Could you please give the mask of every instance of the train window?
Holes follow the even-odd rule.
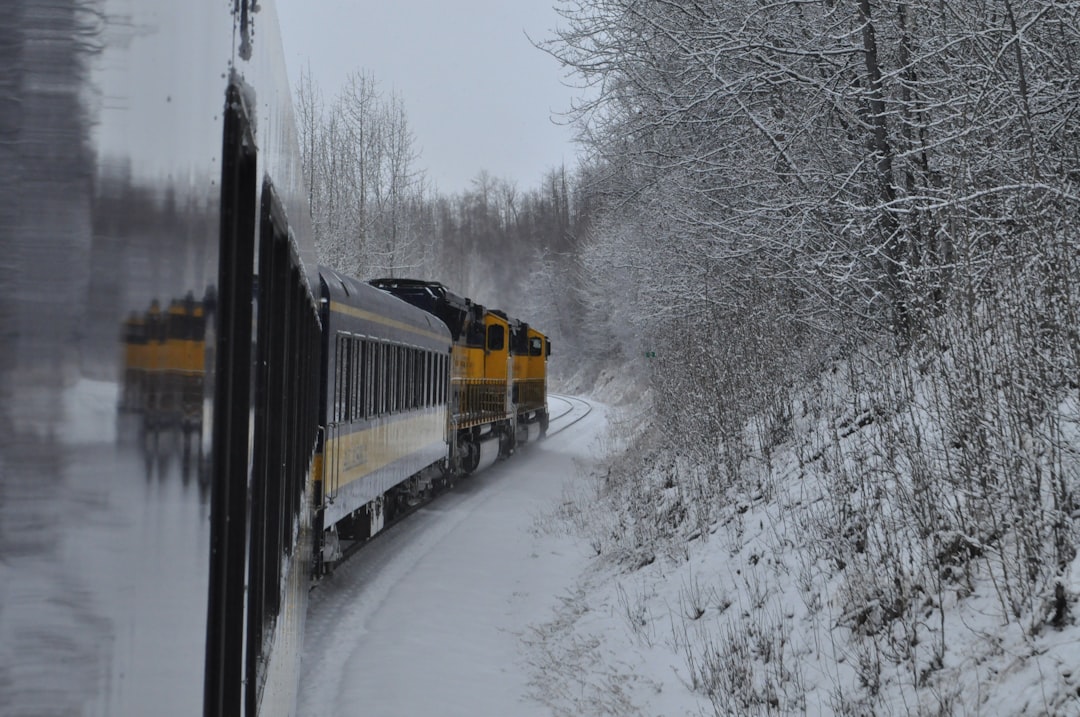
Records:
[[[395,345],[394,356],[394,413],[398,412],[402,409],[404,396],[403,375],[402,369],[404,362],[402,347]]]
[[[437,385],[436,389],[437,397],[437,401],[439,405],[444,405],[447,401],[447,357],[443,355],[439,357],[439,365],[437,375]]]
[[[402,411],[410,409],[410,399],[409,394],[411,386],[411,382],[409,378],[409,360],[410,348],[402,346],[400,349],[401,362],[399,368],[400,380],[399,384],[401,391],[400,407]]]
[[[350,337],[348,341],[349,347],[349,355],[347,367],[348,372],[347,379],[347,417],[349,421],[355,420],[357,391],[356,382],[356,369],[358,362],[358,358],[356,350],[356,342],[354,338]]]
[[[411,349],[408,347],[401,347],[401,376],[402,402],[401,406],[402,410],[410,410],[412,406],[411,392],[412,388],[411,371]]]
[[[360,382],[361,380],[361,393],[362,393],[360,409],[361,417],[365,419],[370,416],[370,407],[371,365],[370,342],[366,339],[361,339],[361,351],[362,357]]]
[[[426,406],[432,406],[434,402],[432,393],[435,383],[432,376],[432,372],[434,367],[434,355],[430,352],[426,352],[425,388],[426,402]]]
[[[367,397],[367,417],[370,418],[377,415],[377,386],[378,346],[376,341],[368,340],[367,379],[368,390]]]
[[[366,388],[365,373],[367,361],[367,342],[362,339],[358,338],[355,341],[354,351],[357,358],[354,384],[356,392],[354,406],[354,420],[363,420],[366,416],[365,400],[366,398]]]
[[[417,406],[422,408],[427,406],[426,392],[427,382],[427,366],[426,362],[427,356],[427,352],[421,349],[417,349],[416,353],[417,357],[417,367],[416,371],[417,383]]]
[[[345,416],[345,381],[347,357],[347,344],[344,336],[337,334],[336,339],[334,385],[334,407],[333,416],[335,422],[341,422]]]
[[[466,331],[466,346],[473,348],[484,348],[485,342],[485,330],[481,312],[471,318]]]
[[[412,382],[412,408],[416,409],[423,407],[423,397],[422,393],[423,385],[423,370],[422,355],[419,349],[414,348],[410,350],[412,365],[410,374]]]
[[[355,348],[356,354],[356,403],[355,416],[353,416],[357,421],[361,421],[367,418],[367,408],[365,404],[367,397],[367,382],[366,378],[367,364],[367,342],[363,339],[356,339],[356,344]]]
[[[520,322],[511,325],[510,334],[511,334],[510,345],[512,354],[520,356],[524,356],[529,355],[530,348],[528,336],[528,325]]]
[[[374,342],[372,347],[374,351],[373,358],[373,415],[378,416],[384,412],[385,398],[384,385],[385,387],[384,346],[378,342]]]
[[[403,405],[403,410],[411,410],[415,407],[413,398],[414,388],[413,374],[414,366],[413,351],[411,347],[402,347],[403,362],[402,369]]]
[[[355,410],[355,370],[356,362],[354,340],[351,337],[347,338],[348,352],[348,356],[346,366],[346,409],[345,420],[352,422]]]
[[[367,417],[370,418],[377,415],[377,385],[378,347],[377,342],[369,339],[368,343],[367,373],[366,371],[368,388],[367,399]]]
[[[404,361],[403,352],[401,346],[395,346],[394,355],[394,409],[395,413],[400,411],[403,404],[404,394],[402,376],[402,368]]]
[[[398,347],[394,345],[390,347],[390,354],[389,379],[388,383],[390,394],[388,413],[393,414],[397,412],[398,408]]]
[[[342,402],[340,389],[341,383],[341,366],[343,355],[343,347],[339,337],[335,337],[334,359],[333,390],[333,409],[331,415],[334,422],[340,421],[341,407]]]
[[[404,364],[404,381],[405,395],[404,410],[411,410],[415,407],[414,402],[414,378],[413,378],[415,367],[412,347],[405,347],[403,350],[405,359]]]
[[[388,345],[383,347],[386,354],[386,390],[387,394],[386,405],[386,411],[389,415],[395,412],[396,386],[396,346]]]
[[[419,408],[423,408],[427,406],[426,388],[427,386],[426,375],[426,366],[427,352],[422,349],[417,349],[417,365],[416,372],[417,404]]]
[[[393,347],[387,344],[383,344],[383,398],[382,413],[392,413],[393,409]]]
[[[488,327],[488,333],[487,348],[491,351],[502,351],[505,345],[505,327],[497,324]]]
[[[422,404],[421,395],[422,379],[420,351],[414,348],[410,349],[411,365],[411,370],[410,374],[412,386],[412,409],[420,408]]]
[[[543,341],[538,337],[532,337],[529,342],[529,355],[535,357],[542,356],[543,348]]]
[[[354,340],[350,337],[346,337],[345,344],[344,387],[344,411],[342,419],[347,422],[353,419],[355,407],[355,396],[354,371],[356,360],[354,353]]]
[[[350,341],[351,348],[350,353],[350,420],[355,421],[359,419],[361,413],[359,400],[361,395],[360,384],[361,357],[360,350],[360,341],[356,338],[351,338]]]
[[[349,358],[350,350],[349,341],[347,336],[339,336],[340,356],[340,361],[337,367],[337,390],[340,396],[340,400],[339,404],[340,410],[338,413],[337,419],[342,422],[348,421],[349,415],[349,383],[350,363]]]
[[[427,407],[431,404],[428,399],[428,383],[429,351],[418,350],[418,377],[419,403],[421,407]]]

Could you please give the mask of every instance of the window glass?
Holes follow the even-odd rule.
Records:
[[[431,379],[432,366],[432,356],[431,352],[424,352],[424,400],[425,406],[431,406],[433,403],[431,391],[434,383]]]
[[[394,365],[394,347],[389,345],[383,345],[384,383],[384,398],[383,413],[393,413],[393,403],[395,378]]]
[[[364,354],[364,374],[363,374],[365,390],[364,391],[364,412],[365,418],[370,418],[373,414],[373,408],[372,404],[373,398],[373,375],[374,369],[372,355],[373,357],[373,343],[369,340],[363,340]]]
[[[448,374],[448,363],[449,359],[445,354],[440,357],[440,362],[438,393],[440,405],[447,404],[447,395],[449,379]]]
[[[360,339],[354,337],[351,341],[352,346],[351,357],[352,361],[351,380],[351,420],[356,421],[362,419],[362,382],[361,378],[362,364],[362,354],[361,350],[362,346]]]
[[[504,349],[505,343],[505,327],[501,325],[492,325],[488,327],[488,342],[487,349],[493,351],[500,351]]]
[[[412,367],[410,374],[412,382],[412,406],[414,409],[422,407],[423,403],[423,396],[422,392],[423,384],[423,371],[422,356],[419,349],[413,348],[410,352]]]
[[[376,416],[382,414],[383,392],[379,389],[383,384],[382,347],[380,343],[376,342],[372,342],[372,349],[373,353],[372,357],[373,385],[372,415]]]
[[[336,351],[334,385],[334,403],[333,420],[338,423],[344,419],[346,401],[345,396],[347,349],[345,338],[339,334],[336,338]]]

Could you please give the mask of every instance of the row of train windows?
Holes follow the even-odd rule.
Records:
[[[334,421],[339,423],[357,421],[379,416],[446,404],[449,379],[449,360],[447,355],[409,346],[342,334],[337,335],[334,390]]]

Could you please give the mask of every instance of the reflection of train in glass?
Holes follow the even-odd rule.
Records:
[[[0,620],[0,673],[34,676],[18,685],[0,679],[0,703],[13,714],[289,715],[295,711],[300,646],[312,571],[332,568],[342,540],[361,540],[436,487],[513,449],[547,425],[543,371],[548,342],[534,329],[427,283],[413,286],[434,298],[418,302],[391,285],[385,292],[316,265],[289,91],[272,0],[94,0],[52,0],[44,10],[35,0],[13,0],[0,34],[6,73],[0,100],[0,457],[4,494],[0,504],[0,567],[4,620]],[[198,482],[172,479],[187,461],[170,461],[179,437],[199,447]]]
[[[202,426],[206,367],[206,327],[208,319],[212,320],[214,302],[212,294],[197,302],[190,291],[184,299],[173,299],[164,311],[155,298],[146,312],[132,312],[124,324],[124,365],[120,409],[141,415],[145,430],[179,429],[185,434],[200,434]]]
[[[25,674],[33,679],[0,680],[0,703],[11,714],[194,715],[286,715],[294,712],[301,638],[315,548],[312,468],[319,437],[320,330],[319,285],[293,112],[273,0],[50,0],[10,0],[0,30],[4,59],[0,112],[0,461],[4,494],[0,504],[0,603],[0,675]],[[184,461],[171,461],[179,435],[200,446],[199,481],[174,480]]]

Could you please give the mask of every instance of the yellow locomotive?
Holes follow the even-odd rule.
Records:
[[[548,424],[546,370],[551,347],[550,341],[540,332],[526,323],[514,320],[511,327],[511,353],[513,357],[513,390],[512,399],[518,414],[519,434],[523,429],[527,433],[519,437],[519,441],[528,439],[529,425],[538,424],[540,437],[546,434]]]
[[[449,428],[451,436],[451,470],[456,473],[469,473],[501,456],[510,455],[518,444],[528,439],[530,426],[537,423],[542,434],[547,429],[548,415],[546,400],[546,363],[551,344],[540,332],[496,310],[490,310],[472,300],[453,293],[440,283],[420,280],[386,278],[369,282],[374,286],[396,296],[438,318],[446,324],[453,338],[451,369]]]

